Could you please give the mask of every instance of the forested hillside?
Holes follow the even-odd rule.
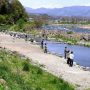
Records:
[[[21,18],[26,21],[28,16],[25,11],[21,3],[17,0],[0,0],[0,24],[10,24],[15,23]]]

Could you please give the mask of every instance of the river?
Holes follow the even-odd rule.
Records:
[[[81,28],[76,25],[70,26],[72,25],[48,25],[41,27],[46,30],[57,30],[66,31],[64,32],[70,31],[79,33],[83,33],[86,34],[86,33],[90,34],[90,29],[87,29]]]
[[[67,47],[69,51],[70,50],[73,51],[75,56],[74,61],[78,64],[82,66],[89,67],[90,67],[90,48],[88,47],[81,46],[77,45],[71,45],[58,42],[50,41],[44,41],[47,43],[47,47],[48,51],[52,53],[56,53],[56,54],[64,56],[64,48]],[[19,38],[25,38],[25,34],[16,33],[21,37]],[[35,38],[36,41],[39,42],[40,45],[41,39],[41,38]],[[32,35],[28,35],[28,38],[31,38]],[[15,33],[13,32],[11,32],[11,33]],[[10,35],[10,31],[9,33]]]
[[[74,61],[78,64],[82,66],[89,67],[90,67],[90,48],[88,47],[81,46],[75,45],[69,45],[67,44],[54,42],[50,41],[46,41],[47,45],[48,51],[52,53],[61,54],[63,57],[64,55],[64,48],[67,47],[69,51],[70,50],[73,51],[75,56]]]

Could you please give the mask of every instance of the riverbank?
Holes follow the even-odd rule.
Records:
[[[80,28],[84,28],[85,29],[90,30],[90,24],[86,25],[79,25]]]
[[[60,39],[60,41],[58,37],[58,41],[56,38],[49,38],[50,41],[61,43],[72,45],[77,45],[81,46],[90,47],[90,42],[80,41],[74,43],[70,41],[67,41],[67,42]]]
[[[33,44],[27,41],[26,43],[25,40],[21,39],[14,38],[8,35],[3,34],[5,33],[0,33],[0,46],[3,47],[4,47],[12,51],[16,51],[20,53],[21,54],[22,54],[31,59],[32,59],[33,62],[38,63],[45,66],[43,69],[46,70],[51,73],[55,75],[55,76],[62,77],[64,80],[69,82],[70,83],[71,83],[77,87],[76,90],[83,90],[89,88],[90,88],[90,73],[89,71],[85,71],[77,65],[73,66],[74,67],[70,67],[66,64],[66,60],[63,58],[61,58],[59,57],[48,53],[48,54],[43,53],[43,50],[40,49],[40,46],[37,45],[33,43]]]
[[[68,28],[71,28],[75,26],[80,27],[78,28],[89,29],[90,31],[90,24],[85,24],[87,25],[83,24],[51,24],[54,25],[61,26],[59,25],[64,26],[71,26]]]
[[[86,25],[76,24],[64,24],[60,25],[56,24],[54,25],[50,25],[44,26],[44,30],[45,29],[49,39],[54,39],[56,41],[62,41],[66,43],[77,45],[82,45],[88,47],[90,47],[90,45],[89,40],[90,42],[89,37],[89,32],[90,34],[89,30],[82,28],[80,28]]]

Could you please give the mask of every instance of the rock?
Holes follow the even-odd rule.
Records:
[[[76,62],[72,62],[74,63],[72,64],[76,66],[78,64]]]

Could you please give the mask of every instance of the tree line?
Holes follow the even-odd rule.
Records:
[[[67,16],[60,16],[62,17],[57,17],[56,20],[58,20],[58,23],[63,24],[90,24],[90,17],[86,17],[74,16],[69,17]]]

